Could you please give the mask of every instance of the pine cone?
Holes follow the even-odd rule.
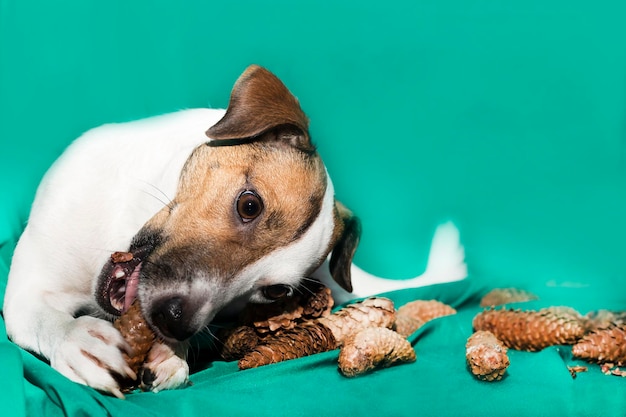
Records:
[[[286,331],[280,335],[274,336],[264,341],[264,343],[257,346],[250,352],[240,359],[238,365],[241,370],[248,369],[298,358],[335,349],[337,345],[332,333],[330,329],[317,321],[309,321],[291,330]]]
[[[398,333],[404,337],[408,337],[420,328],[425,323],[422,320],[404,315],[397,314],[393,329]]]
[[[252,327],[246,326],[239,326],[234,328],[220,330],[217,335],[218,342],[221,342],[221,347],[219,350],[219,354],[223,360],[230,361],[239,360],[252,350],[258,345],[260,340],[258,334]]]
[[[415,300],[404,305],[397,309],[396,314],[396,321],[393,329],[406,338],[417,330],[427,322],[439,317],[455,314],[456,310],[450,306],[436,300]]]
[[[496,288],[484,295],[480,302],[480,307],[492,307],[510,303],[530,301],[538,298],[537,296],[524,290],[513,288]]]
[[[626,312],[617,312],[606,310],[599,310],[597,311],[590,312],[584,317],[586,321],[588,330],[590,331],[603,329],[607,329],[614,326],[621,326],[622,324],[626,324]]]
[[[312,292],[303,306],[303,315],[305,319],[313,319],[330,315],[334,302],[330,288],[321,286],[316,289],[311,289]]]
[[[254,328],[260,334],[269,333],[273,333],[279,330],[288,330],[296,327],[296,321],[302,317],[303,308],[300,304],[300,299],[298,295],[285,300],[281,300],[268,304],[248,304],[243,313],[243,318],[241,321],[244,325],[248,325]]]
[[[124,263],[129,262],[134,258],[134,254],[130,252],[119,252],[119,251],[111,254],[111,261],[114,263]]]
[[[348,337],[365,328],[370,327],[384,327],[391,328],[395,321],[395,309],[392,301],[386,298],[380,297],[372,297],[362,301],[349,305],[327,317],[318,318],[319,322],[330,328],[338,344],[341,345]]]
[[[478,330],[468,340],[466,346],[466,360],[472,373],[480,380],[489,381],[500,380],[506,371],[510,363],[507,353],[507,349],[491,332]]]
[[[455,314],[456,310],[450,306],[437,300],[416,300],[403,305],[397,309],[397,316],[405,316],[417,319],[423,322],[427,322],[433,319],[444,316]]]
[[[243,357],[239,362],[240,369],[247,369],[291,359],[307,356],[312,354],[334,349],[340,346],[346,338],[365,328],[374,326],[391,327],[395,320],[395,311],[391,299],[373,297],[347,306],[331,315],[313,320],[306,321],[291,329],[265,337],[262,341],[254,350]]]
[[[621,325],[595,331],[586,335],[572,347],[572,355],[578,358],[601,363],[614,363],[618,366],[622,366],[626,365],[626,324]]]
[[[381,367],[387,367],[395,363],[406,362],[412,362],[416,360],[416,355],[414,350],[410,343],[403,337],[394,331],[384,327],[371,327],[360,331],[348,338],[341,349],[338,362],[340,371],[346,376],[353,377],[375,369]]]
[[[330,289],[317,282],[308,282],[306,286],[301,287],[299,292],[293,295],[269,304],[248,304],[242,313],[240,322],[245,325],[253,327],[260,335],[265,336],[294,328],[302,322],[324,316],[329,315],[334,303]]]
[[[144,363],[150,350],[155,342],[156,338],[155,334],[143,317],[139,301],[135,300],[128,310],[115,320],[113,326],[118,330],[129,345],[132,353],[130,354],[123,352],[124,359],[135,374],[138,374]],[[135,381],[120,381],[123,388],[132,389],[136,385]]]
[[[549,309],[534,311],[508,310],[503,309],[499,310],[486,310],[476,315],[473,321],[474,330],[485,330],[491,332],[508,347],[520,350],[537,351],[552,345],[573,344],[584,335],[585,329],[581,322],[572,318],[570,313],[560,314]]]
[[[578,311],[571,307],[565,306],[552,306],[550,307],[544,308],[539,311],[544,312],[549,312],[553,314],[561,317],[565,317],[569,318],[574,321],[577,321],[583,325],[586,320]]]

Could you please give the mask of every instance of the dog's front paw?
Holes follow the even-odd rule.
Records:
[[[178,345],[173,348],[168,344],[157,342],[151,349],[140,375],[142,389],[157,392],[163,390],[180,388],[188,385],[189,367],[186,358],[187,344],[182,344]]]
[[[50,359],[52,367],[73,381],[110,393],[120,398],[124,397],[116,380],[112,374],[117,374],[124,378],[136,379],[136,375],[123,359],[122,350],[129,350],[128,346],[120,334],[109,322],[89,316],[82,316],[68,323],[64,338],[56,347]]]

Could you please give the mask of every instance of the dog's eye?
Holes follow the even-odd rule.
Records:
[[[291,286],[280,284],[273,285],[267,286],[262,289],[263,294],[267,299],[272,300],[277,300],[289,296],[293,294],[293,290]]]
[[[254,219],[260,215],[263,209],[263,204],[261,198],[253,191],[248,190],[241,193],[238,198],[237,203],[237,210],[239,215],[244,222],[248,222]]]

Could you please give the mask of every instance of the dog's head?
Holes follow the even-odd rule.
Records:
[[[122,296],[126,297],[126,306],[136,291],[148,320],[167,339],[184,340],[208,325],[218,311],[234,300],[243,298],[255,302],[270,302],[291,292],[299,283],[320,266],[331,252],[330,268],[333,278],[346,290],[351,291],[350,266],[360,235],[360,226],[356,217],[335,199],[333,186],[322,161],[309,137],[308,120],[297,101],[280,80],[264,68],[252,65],[240,77],[233,88],[229,106],[223,118],[207,131],[208,142],[196,148],[183,167],[175,199],[151,218],[134,239],[129,250],[136,256],[126,266],[126,274],[115,273],[111,263],[103,269],[96,295],[104,309],[116,314],[123,308]]]

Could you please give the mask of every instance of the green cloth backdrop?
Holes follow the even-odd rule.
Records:
[[[550,348],[538,353],[512,352],[508,375],[501,383],[479,383],[465,369],[464,346],[480,295],[495,286],[518,286],[541,296],[531,307],[566,304],[585,312],[597,308],[626,309],[626,5],[623,1],[527,0],[299,1],[86,1],[0,0],[0,300],[4,291],[12,250],[26,221],[37,184],[50,164],[77,135],[102,123],[124,121],[191,107],[225,107],[235,78],[251,63],[262,64],[278,75],[297,97],[311,120],[311,133],[333,177],[338,197],[361,217],[365,231],[355,261],[369,272],[399,279],[419,274],[424,270],[430,238],[436,224],[451,218],[460,228],[471,276],[464,282],[396,292],[390,295],[398,304],[416,298],[437,298],[458,307],[459,314],[432,322],[412,336],[418,361],[353,379],[342,378],[336,370],[337,351],[240,373],[233,363],[215,363],[192,375],[193,387],[172,392],[132,394],[124,402],[67,381],[41,360],[11,344],[0,325],[0,408],[2,415],[181,416],[417,415],[482,416],[626,415],[626,379],[602,375],[596,367],[572,380],[565,365],[573,363],[566,348]]]

